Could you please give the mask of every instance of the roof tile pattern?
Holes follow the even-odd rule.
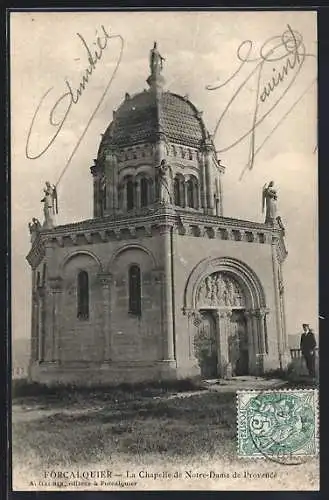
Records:
[[[203,139],[204,139],[204,131],[205,129],[201,121],[197,116],[197,109],[186,99],[178,95],[166,92],[161,95],[159,121],[162,128],[168,139],[174,142],[195,147],[200,147]]]
[[[112,122],[104,134],[100,147],[100,153],[104,146],[109,145],[116,147],[122,147],[144,142],[154,142],[159,132],[164,133],[168,140],[180,144],[199,148],[206,134],[204,125],[198,116],[198,112],[191,102],[179,95],[168,92],[163,92],[159,95],[157,100],[155,93],[149,90],[135,95],[125,100],[118,109]]]

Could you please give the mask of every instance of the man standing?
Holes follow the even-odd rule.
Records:
[[[310,376],[313,377],[315,376],[315,354],[316,342],[315,337],[313,332],[310,328],[308,324],[302,324],[303,332],[301,336],[300,348],[306,362],[306,365]]]

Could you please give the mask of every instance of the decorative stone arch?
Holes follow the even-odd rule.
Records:
[[[153,165],[148,165],[144,163],[143,164],[138,166],[135,170],[135,174],[134,174],[136,178],[144,176],[149,177],[154,177],[154,172],[152,166]]]
[[[99,269],[99,272],[103,272],[103,265],[99,258],[92,252],[87,250],[76,250],[64,258],[60,265],[60,271],[63,272],[66,265],[69,261],[76,257],[80,255],[86,255],[90,257],[94,260],[95,260],[98,265]]]
[[[207,258],[198,263],[196,267],[192,271],[187,281],[184,293],[184,300],[183,298],[184,309],[193,311],[197,309],[197,293],[200,285],[204,278],[211,274],[218,272],[222,272],[232,276],[238,283],[241,287],[245,295],[246,307],[251,310],[257,310],[266,307],[266,300],[264,290],[259,279],[254,271],[244,263],[236,259],[228,257],[222,257],[220,258]]]
[[[188,318],[189,337],[200,340],[203,330],[204,318],[213,318],[215,324],[213,336],[217,359],[217,373],[221,376],[231,376],[230,373],[238,374],[261,374],[264,370],[264,360],[268,352],[268,345],[266,317],[269,311],[266,307],[266,300],[264,290],[255,272],[247,265],[239,260],[228,257],[207,258],[198,263],[189,276],[184,293],[184,312]],[[236,342],[237,328],[240,332],[240,340]],[[206,280],[212,275],[212,279]],[[241,366],[244,366],[241,373]],[[240,327],[235,326],[240,323]]]
[[[121,183],[125,183],[127,178],[131,177],[134,178],[136,171],[135,167],[122,167],[120,171],[118,177],[118,182]]]
[[[153,254],[149,249],[144,246],[140,244],[134,243],[133,244],[129,243],[125,245],[124,245],[115,251],[112,256],[106,267],[106,271],[111,273],[112,271],[113,273],[113,265],[118,256],[122,253],[131,250],[135,249],[143,251],[145,253],[151,258],[153,267],[156,268],[157,266],[156,260]]]

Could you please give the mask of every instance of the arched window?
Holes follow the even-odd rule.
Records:
[[[127,197],[127,210],[132,210],[134,207],[134,186],[133,182],[131,178],[129,178],[126,183]]]
[[[129,269],[129,313],[133,314],[137,316],[141,316],[141,282],[140,269],[138,265],[132,265]]]
[[[89,319],[89,282],[88,273],[85,271],[80,271],[78,275],[77,292],[77,317],[80,319],[85,320]]]
[[[187,182],[187,206],[193,208],[194,208],[194,184],[192,179],[189,179]]]
[[[178,177],[175,177],[174,182],[174,201],[176,206],[181,206],[181,198],[180,181]]]
[[[141,190],[141,207],[144,207],[148,205],[149,204],[148,189],[148,181],[145,177],[141,178],[140,188]]]

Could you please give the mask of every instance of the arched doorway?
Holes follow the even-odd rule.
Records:
[[[200,322],[194,345],[201,346],[196,351],[196,357],[198,358],[202,375],[205,374],[209,377],[223,374],[225,370],[235,375],[247,375],[249,368],[248,364],[249,352],[247,325],[245,315],[246,301],[244,292],[238,281],[229,273],[218,271],[207,275],[201,280],[198,286],[196,296],[196,306],[200,314]]]
[[[257,278],[249,268],[240,262],[227,258],[202,261],[190,275],[185,291],[184,299],[186,308],[195,319],[190,334],[194,339],[194,346],[202,344],[203,356],[198,348],[193,352],[199,363],[201,374],[205,376],[234,376],[261,373],[262,369],[260,362],[266,354],[266,315],[268,311],[265,307],[265,299],[263,290]],[[213,368],[215,358],[217,358],[217,369]],[[204,334],[207,329],[211,332],[208,336]]]

